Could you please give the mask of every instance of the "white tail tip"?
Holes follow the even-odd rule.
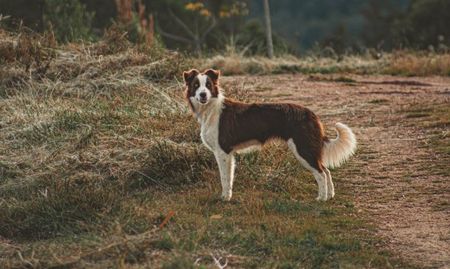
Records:
[[[356,148],[357,144],[356,138],[354,134],[350,128],[346,125],[342,123],[338,122],[335,126],[337,131],[337,136],[335,139],[331,139],[324,144],[323,153],[323,162],[325,166],[330,168],[339,167],[343,163],[351,156],[355,153]]]

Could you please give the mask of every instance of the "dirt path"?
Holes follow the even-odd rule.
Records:
[[[314,110],[329,129],[336,121],[341,121],[352,127],[358,137],[359,147],[358,153],[349,164],[333,172],[339,196],[339,185],[351,186],[354,191],[356,206],[360,212],[371,220],[377,228],[377,233],[385,239],[389,249],[404,259],[421,267],[450,268],[450,182],[447,173],[439,171],[438,167],[450,166],[450,158],[436,153],[428,144],[431,135],[430,131],[414,123],[421,121],[420,117],[407,117],[406,112],[402,112],[413,104],[428,106],[436,104],[450,105],[450,78],[404,78],[385,76],[354,76],[343,78],[339,76],[322,76],[282,75],[277,76],[225,78],[226,86],[255,90],[258,96],[267,100],[292,101],[302,104]]]

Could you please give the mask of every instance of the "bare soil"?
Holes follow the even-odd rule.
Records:
[[[450,188],[449,175],[450,159],[448,154],[440,154],[428,143],[437,129],[424,128],[420,114],[408,114],[410,107],[450,106],[450,78],[436,77],[419,78],[415,77],[404,78],[385,76],[358,76],[352,75],[343,77],[338,75],[320,76],[288,75],[270,76],[232,77],[224,78],[224,86],[248,89],[259,99],[270,101],[286,101],[298,103],[310,108],[320,116],[331,138],[335,135],[332,130],[334,123],[339,121],[351,126],[358,138],[359,147],[358,152],[349,163],[332,172],[337,189],[336,196],[341,191],[354,191],[355,203],[359,214],[373,224],[377,233],[386,243],[385,247],[403,259],[420,267],[443,268],[450,268]],[[443,126],[437,131],[448,132],[448,125]]]

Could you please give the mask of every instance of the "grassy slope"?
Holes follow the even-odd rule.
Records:
[[[314,202],[317,189],[311,175],[305,172],[284,146],[271,145],[260,152],[239,157],[234,200],[225,204],[218,199],[220,188],[217,168],[212,155],[202,146],[198,136],[198,127],[182,99],[182,85],[174,77],[187,65],[179,56],[160,51],[142,51],[124,46],[104,57],[94,54],[97,47],[83,48],[71,45],[58,50],[47,71],[39,73],[31,68],[32,79],[17,58],[2,67],[0,95],[0,267],[42,266],[95,267],[103,268],[111,266],[180,268],[199,267],[212,267],[214,258],[227,257],[230,266],[250,268],[388,267],[405,265],[381,250],[383,242],[374,237],[372,228],[353,207],[351,190],[340,184],[336,200],[326,203]],[[243,89],[231,89],[230,96]],[[336,177],[342,177],[337,170]]]

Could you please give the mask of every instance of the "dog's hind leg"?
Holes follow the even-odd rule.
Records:
[[[318,195],[316,200],[321,201],[326,201],[328,198],[327,176],[326,172],[322,169],[324,168],[319,162],[319,160],[313,159],[309,160],[309,162],[304,158],[300,155],[296,145],[292,139],[289,139],[287,142],[288,146],[303,166],[312,173],[318,185]]]
[[[322,171],[322,172],[315,171],[313,173],[317,183],[318,183],[319,188],[318,195],[316,198],[317,201],[325,201],[329,198],[328,197],[327,191],[328,193],[327,184],[326,173]]]
[[[324,168],[324,172],[326,173],[327,181],[327,198],[330,199],[334,197],[335,195],[334,185],[332,179],[330,171],[325,166]]]
[[[235,166],[235,160],[233,154],[228,154],[220,150],[214,153],[214,154],[219,167],[220,176],[222,187],[222,196],[221,196],[224,201],[228,201],[231,200]]]
[[[312,167],[311,168],[313,169],[309,169],[313,174],[316,181],[318,185],[318,195],[316,198],[317,201],[324,201],[328,200],[328,195],[327,180],[327,176],[325,172],[324,171],[320,172],[316,169]],[[309,167],[304,166],[307,168]]]

